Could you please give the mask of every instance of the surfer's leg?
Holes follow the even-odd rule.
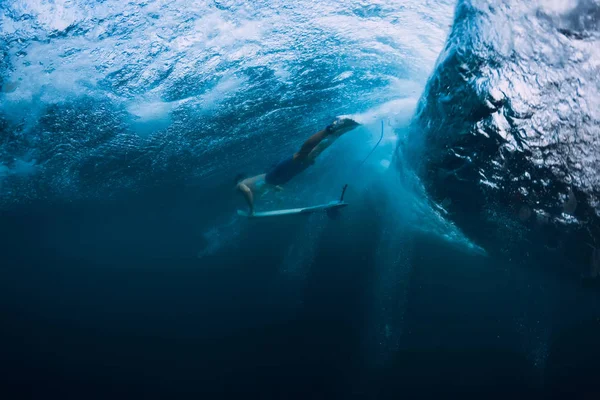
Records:
[[[343,134],[350,131],[358,126],[359,124],[349,118],[338,118],[329,126],[313,135],[304,143],[299,151],[295,153],[293,159],[303,161],[313,162],[317,156],[323,152],[328,147],[338,138]]]
[[[302,161],[308,158],[309,155],[317,145],[323,141],[323,140],[329,133],[325,128],[310,137],[309,139],[305,141],[298,152],[294,154],[294,160]]]
[[[307,160],[309,163],[313,163],[316,158],[326,149],[334,143],[338,138],[338,136],[334,135],[330,135],[316,145],[307,156]]]

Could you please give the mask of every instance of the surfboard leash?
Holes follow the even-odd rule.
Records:
[[[384,120],[381,120],[381,134],[379,139],[375,146],[373,148],[361,163],[358,168],[360,169],[368,159],[374,152],[380,144],[384,136]],[[341,199],[340,197],[340,202],[343,202],[343,200],[348,184],[345,184],[342,190]]]
[[[348,187],[348,184],[345,184],[342,190],[341,196],[339,201],[340,203],[343,202],[343,201],[347,187]]]
[[[359,166],[359,168],[363,166],[364,164],[377,148],[380,144],[384,136],[384,120],[381,120],[381,134],[379,140],[370,152],[361,163]]]

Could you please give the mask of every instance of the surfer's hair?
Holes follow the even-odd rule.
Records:
[[[247,175],[243,173],[240,173],[236,175],[235,180],[235,184],[239,184],[242,181],[247,178]]]

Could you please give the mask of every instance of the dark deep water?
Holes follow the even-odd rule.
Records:
[[[600,399],[600,278],[590,279],[599,258],[598,165],[600,161],[597,68],[599,6],[596,0],[547,1],[412,0],[260,1],[105,1],[0,0],[0,399],[240,398],[257,399],[541,398]],[[363,125],[340,139],[276,199],[261,200],[258,210],[311,205],[335,199],[346,182],[348,206],[335,221],[322,214],[258,221],[236,218],[235,210],[245,204],[233,191],[232,179],[238,172],[259,173],[297,149],[306,138],[339,115],[350,115]],[[362,165],[379,137],[381,120],[385,127],[382,143]]]
[[[3,212],[1,228],[3,262],[1,272],[2,316],[2,389],[8,398],[186,398],[190,397],[213,398],[435,398],[451,396],[498,398],[510,395],[593,398],[598,392],[599,321],[596,294],[535,268],[502,265],[480,256],[470,255],[434,238],[419,234],[411,240],[409,284],[398,348],[377,364],[370,358],[375,349],[370,315],[376,304],[376,245],[382,233],[382,218],[373,218],[364,206],[381,200],[375,194],[365,200],[360,209],[336,221],[325,221],[315,254],[301,284],[280,273],[286,246],[307,221],[303,219],[247,227],[238,245],[199,260],[195,253],[202,232],[189,216],[202,193],[172,189],[106,203],[30,205]],[[532,324],[514,322],[526,318],[538,320]]]

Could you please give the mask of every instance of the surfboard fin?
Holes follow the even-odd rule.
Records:
[[[332,208],[326,210],[326,214],[327,214],[329,218],[334,219],[334,220],[338,218],[340,213],[339,212],[339,208]],[[349,184],[345,184],[342,190],[341,197],[340,195],[339,203],[343,203],[344,198],[346,190]]]
[[[348,186],[348,184],[345,184],[342,190],[341,196],[340,198],[340,202],[343,202],[346,190]]]

